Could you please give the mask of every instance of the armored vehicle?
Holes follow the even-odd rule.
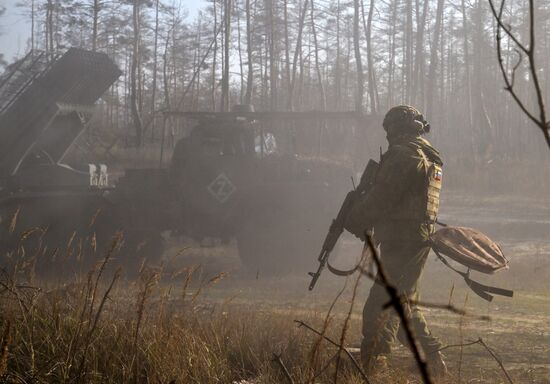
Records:
[[[329,121],[337,121],[352,125],[359,116],[353,113],[293,112],[254,112],[251,108],[241,106],[229,113],[185,112],[164,112],[165,120],[183,120],[194,123],[189,134],[177,142],[168,167],[128,169],[116,183],[108,183],[106,167],[100,164],[86,165],[84,169],[76,169],[62,163],[67,151],[86,126],[96,101],[121,73],[107,55],[70,48],[63,56],[53,58],[42,53],[31,53],[11,66],[0,79],[0,220],[3,252],[23,247],[27,255],[34,254],[50,266],[52,259],[81,258],[98,259],[84,255],[87,251],[97,253],[98,244],[104,246],[117,230],[123,230],[124,241],[119,259],[129,258],[134,267],[144,257],[159,259],[163,250],[164,235],[167,231],[195,239],[216,238],[224,242],[236,239],[241,260],[252,270],[273,273],[305,268],[323,237],[327,224],[338,207],[334,206],[351,186],[349,178],[353,173],[349,166],[320,156],[320,152],[299,151],[300,135],[309,127],[320,134],[317,143],[321,146],[321,127]],[[306,141],[314,144],[318,139],[309,137]]]
[[[346,120],[351,123],[359,117],[353,113],[294,112],[253,112],[249,106],[238,106],[233,112],[166,112],[165,119],[184,119],[194,123],[188,135],[177,142],[168,169],[141,169],[127,170],[125,177],[119,180],[116,193],[128,196],[119,200],[124,204],[131,205],[124,212],[134,211],[134,219],[155,243],[158,236],[154,229],[165,228],[194,239],[217,238],[224,242],[236,239],[241,261],[254,272],[279,273],[305,268],[323,237],[332,216],[337,208],[334,204],[351,188],[350,176],[354,175],[350,166],[315,155],[298,155],[295,129],[289,127],[322,124],[329,120]]]
[[[121,73],[114,63],[104,54],[71,48],[62,56],[53,57],[42,52],[31,52],[25,57],[10,66],[0,78],[0,203],[1,245],[3,251],[10,251],[25,246],[27,255],[32,253],[46,264],[48,259],[74,256],[83,250],[84,244],[95,246],[101,223],[94,222],[100,210],[108,210],[109,202],[106,196],[108,189],[107,171],[105,165],[87,165],[82,169],[75,169],[62,162],[69,148],[85,128],[91,116],[94,104]]]

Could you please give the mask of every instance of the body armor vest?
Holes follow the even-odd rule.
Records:
[[[422,162],[422,166],[426,171],[424,189],[417,191],[420,195],[412,199],[414,206],[413,211],[416,211],[417,215],[415,215],[419,221],[426,221],[430,223],[435,223],[439,209],[440,201],[440,193],[442,185],[442,169],[441,165],[428,158],[422,148],[414,144],[412,145],[417,152]]]
[[[432,163],[429,169],[428,174],[427,188],[426,205],[426,217],[431,223],[436,221],[440,203],[440,193],[442,185],[442,167],[436,163]]]
[[[423,223],[435,223],[438,213],[440,202],[440,193],[442,185],[442,166],[433,160],[429,158],[419,145],[412,143],[407,143],[406,146],[415,150],[421,163],[421,168],[425,171],[425,176],[424,180],[418,180],[419,184],[411,185],[410,193],[406,195],[399,206],[392,209],[393,213],[389,215],[389,219],[411,221]]]

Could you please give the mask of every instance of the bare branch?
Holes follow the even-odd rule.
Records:
[[[470,346],[478,344],[484,347],[491,356],[498,364],[510,384],[514,384],[510,376],[504,366],[501,359],[497,356],[493,349],[488,346],[481,337],[474,341],[469,341],[465,343],[448,345],[443,347],[438,350],[441,351],[452,348],[457,348],[457,347],[461,348],[466,346]]]
[[[479,338],[478,341],[489,353],[499,365],[501,369],[505,375],[508,380],[510,384],[514,384],[511,378],[505,368],[501,360],[489,346],[484,342],[482,338]]]
[[[490,9],[497,24],[496,36],[497,48],[497,56],[500,69],[506,86],[505,89],[512,97],[523,113],[542,130],[547,144],[550,149],[550,126],[547,120],[543,94],[536,66],[535,47],[535,29],[534,6],[534,0],[529,0],[529,40],[529,47],[525,46],[512,32],[512,27],[504,24],[503,19],[504,8],[506,0],[501,0],[498,12],[495,6],[494,0],[489,0]],[[530,76],[533,83],[537,101],[538,109],[538,117],[527,108],[517,93],[514,89],[515,78],[515,74],[523,58],[520,52],[525,53],[527,57]],[[502,30],[514,43],[518,47],[514,50],[519,53],[519,60],[513,67],[510,76],[503,63],[502,44]]]
[[[497,29],[501,28],[505,31],[508,37],[524,52],[528,55],[529,49],[522,43],[513,35],[511,26],[506,26],[502,20],[502,16],[505,3],[505,0],[502,0],[500,5],[498,15],[494,4],[494,0],[489,0],[489,4],[494,17],[497,23]]]

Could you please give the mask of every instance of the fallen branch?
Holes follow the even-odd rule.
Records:
[[[481,345],[486,349],[493,358],[499,365],[500,367],[507,379],[510,384],[514,384],[511,378],[505,368],[501,360],[489,346],[485,343],[481,337],[478,340]]]
[[[492,349],[486,343],[481,337],[474,341],[470,341],[466,343],[449,345],[442,347],[437,351],[442,351],[446,349],[455,348],[461,348],[466,346],[470,346],[478,344],[484,347],[491,356],[498,364],[510,384],[514,384],[509,374],[505,368],[501,360]]]

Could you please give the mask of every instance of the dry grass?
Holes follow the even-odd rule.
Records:
[[[359,318],[348,309],[353,305],[351,288],[339,292],[335,290],[319,310],[286,303],[286,311],[274,304],[233,300],[233,292],[223,292],[225,273],[202,273],[200,266],[169,272],[143,265],[137,280],[127,281],[114,265],[118,241],[116,238],[104,258],[86,274],[76,274],[55,283],[50,279],[35,278],[34,263],[20,253],[11,254],[11,264],[0,275],[0,382],[15,383],[279,383],[289,382],[282,369],[282,364],[287,368],[293,383],[334,383],[339,348],[321,338],[326,337],[349,344],[358,337]],[[373,378],[372,383],[419,383],[420,379],[411,356],[400,351],[395,357],[392,371]],[[496,363],[484,357],[485,367],[464,366],[461,373],[462,382],[497,383],[505,380]],[[337,379],[337,383],[363,383],[363,379],[343,353]],[[453,374],[444,382],[451,383],[458,382],[455,374],[459,357],[457,348],[447,351]],[[295,325],[295,319],[302,320],[321,331],[321,337]],[[465,356],[470,349],[465,348],[460,360],[476,360],[485,353],[481,349],[474,355]],[[545,383],[532,379],[518,380],[520,375],[516,369],[513,373],[514,382]],[[461,319],[449,320],[452,314],[447,313],[441,318],[458,323]],[[222,293],[215,298],[208,294],[213,291]],[[21,262],[13,261],[16,254],[20,255]]]
[[[77,276],[54,285],[35,279],[35,273],[27,270],[34,267],[33,263],[24,262],[12,264],[11,270],[4,269],[0,281],[0,329],[4,330],[0,345],[0,374],[4,382],[15,383],[94,383],[231,383],[235,382],[278,383],[285,379],[280,364],[273,363],[273,353],[278,354],[296,382],[304,382],[319,367],[311,365],[311,354],[315,353],[320,361],[326,361],[330,352],[319,339],[293,326],[290,315],[259,311],[228,303],[214,304],[201,300],[201,292],[216,284],[226,276],[222,273],[209,278],[200,275],[197,267],[164,277],[164,282],[159,284],[163,269],[143,266],[137,281],[122,280],[119,268],[114,271],[109,266],[119,238],[115,239],[111,248],[101,262],[84,276]],[[346,382],[359,382],[351,368],[344,366],[339,377]],[[318,317],[305,319],[318,323],[324,319]],[[329,372],[319,375],[318,380],[329,377]]]
[[[160,289],[153,295],[150,279],[143,286],[130,289],[120,287],[108,294],[110,285],[102,285],[98,290],[105,299],[105,306],[92,307],[89,283],[77,283],[19,298],[5,293],[2,298],[2,317],[0,326],[9,330],[9,318],[14,322],[13,339],[11,343],[4,378],[8,382],[81,382],[230,383],[234,381],[251,380],[256,383],[276,383],[282,380],[281,371],[271,362],[273,351],[279,353],[298,383],[304,380],[309,370],[301,364],[308,361],[308,347],[315,340],[294,327],[288,328],[288,316],[256,312],[244,309],[203,305],[197,299],[194,304],[173,296],[169,288]]]

